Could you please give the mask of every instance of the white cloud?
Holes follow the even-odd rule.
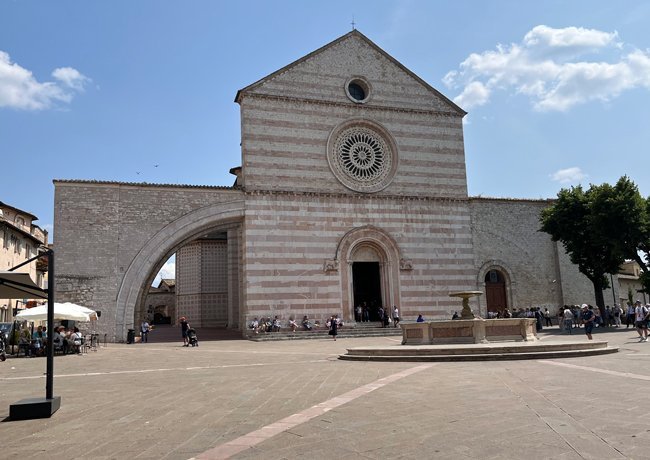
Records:
[[[53,77],[61,82],[68,87],[80,92],[84,91],[84,85],[91,80],[85,76],[75,69],[70,67],[56,68],[52,73]]]
[[[551,179],[562,184],[569,184],[579,182],[584,179],[588,177],[579,167],[573,167],[565,169],[561,169],[550,175]]]
[[[593,100],[609,101],[627,90],[641,87],[650,88],[650,53],[637,49],[625,54],[617,33],[572,27],[556,29],[541,25],[535,27],[525,35],[520,44],[497,45],[495,49],[469,55],[460,65],[460,71],[450,71],[442,81],[451,88],[462,88],[460,95],[453,100],[462,107],[469,108],[486,104],[490,99],[490,95],[499,90],[504,90],[529,97],[534,108],[541,111],[565,111],[576,105]],[[595,53],[601,60],[587,59]],[[609,61],[604,60],[604,53],[610,57]]]
[[[0,50],[0,107],[7,107],[26,110],[42,110],[52,107],[56,102],[69,103],[72,99],[75,91],[82,91],[85,83],[91,81],[75,69],[68,67],[56,69],[52,75],[60,82],[38,82],[30,71],[11,61],[9,54]]]
[[[569,27],[561,29],[554,29],[544,25],[540,25],[535,27],[524,36],[524,44],[529,47],[540,45],[555,47],[570,47],[593,48],[599,48],[614,43],[618,35],[617,32],[609,33],[596,30],[573,27]]]
[[[169,279],[175,279],[175,257],[172,257],[165,263],[156,276],[153,282],[153,286],[158,286],[162,278]]]
[[[489,101],[490,91],[484,84],[479,81],[472,81],[466,86],[461,94],[454,99],[454,102],[467,110],[473,106],[483,105]]]

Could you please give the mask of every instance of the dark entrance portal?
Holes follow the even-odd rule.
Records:
[[[365,302],[369,312],[370,321],[379,321],[378,309],[382,304],[380,273],[379,262],[354,262],[352,267],[353,277],[354,306],[361,305]]]

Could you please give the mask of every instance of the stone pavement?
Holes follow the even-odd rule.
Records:
[[[646,406],[650,373],[650,343],[638,343],[636,331],[621,329],[594,335],[622,348],[618,354],[579,358],[524,361],[437,363],[350,362],[336,359],[347,347],[377,345],[400,340],[396,337],[254,343],[240,340],[202,341],[199,348],[182,348],[179,343],[112,345],[95,353],[55,357],[55,394],[62,397],[62,407],[51,419],[0,422],[0,458],[167,459],[212,458],[260,459],[327,458],[355,459],[416,458],[465,459],[650,459],[650,424]],[[44,395],[44,358],[19,358],[0,363],[0,420],[8,416],[10,404],[24,398]],[[544,342],[558,339],[557,326],[542,334]]]

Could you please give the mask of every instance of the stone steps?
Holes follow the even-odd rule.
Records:
[[[261,342],[266,341],[295,340],[304,340],[323,339],[330,338],[327,328],[317,330],[307,331],[285,332],[281,331],[277,332],[255,334],[248,332],[246,336],[248,340]],[[338,330],[337,338],[381,337],[390,336],[402,337],[402,332],[400,328],[385,328],[364,326],[366,327],[344,328]]]

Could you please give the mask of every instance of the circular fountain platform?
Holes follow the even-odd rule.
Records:
[[[412,345],[375,346],[350,348],[346,353],[338,357],[343,360],[370,361],[469,361],[514,360],[560,358],[596,355],[614,353],[619,351],[618,347],[609,347],[606,341],[575,341],[541,342],[542,341],[478,344]]]

